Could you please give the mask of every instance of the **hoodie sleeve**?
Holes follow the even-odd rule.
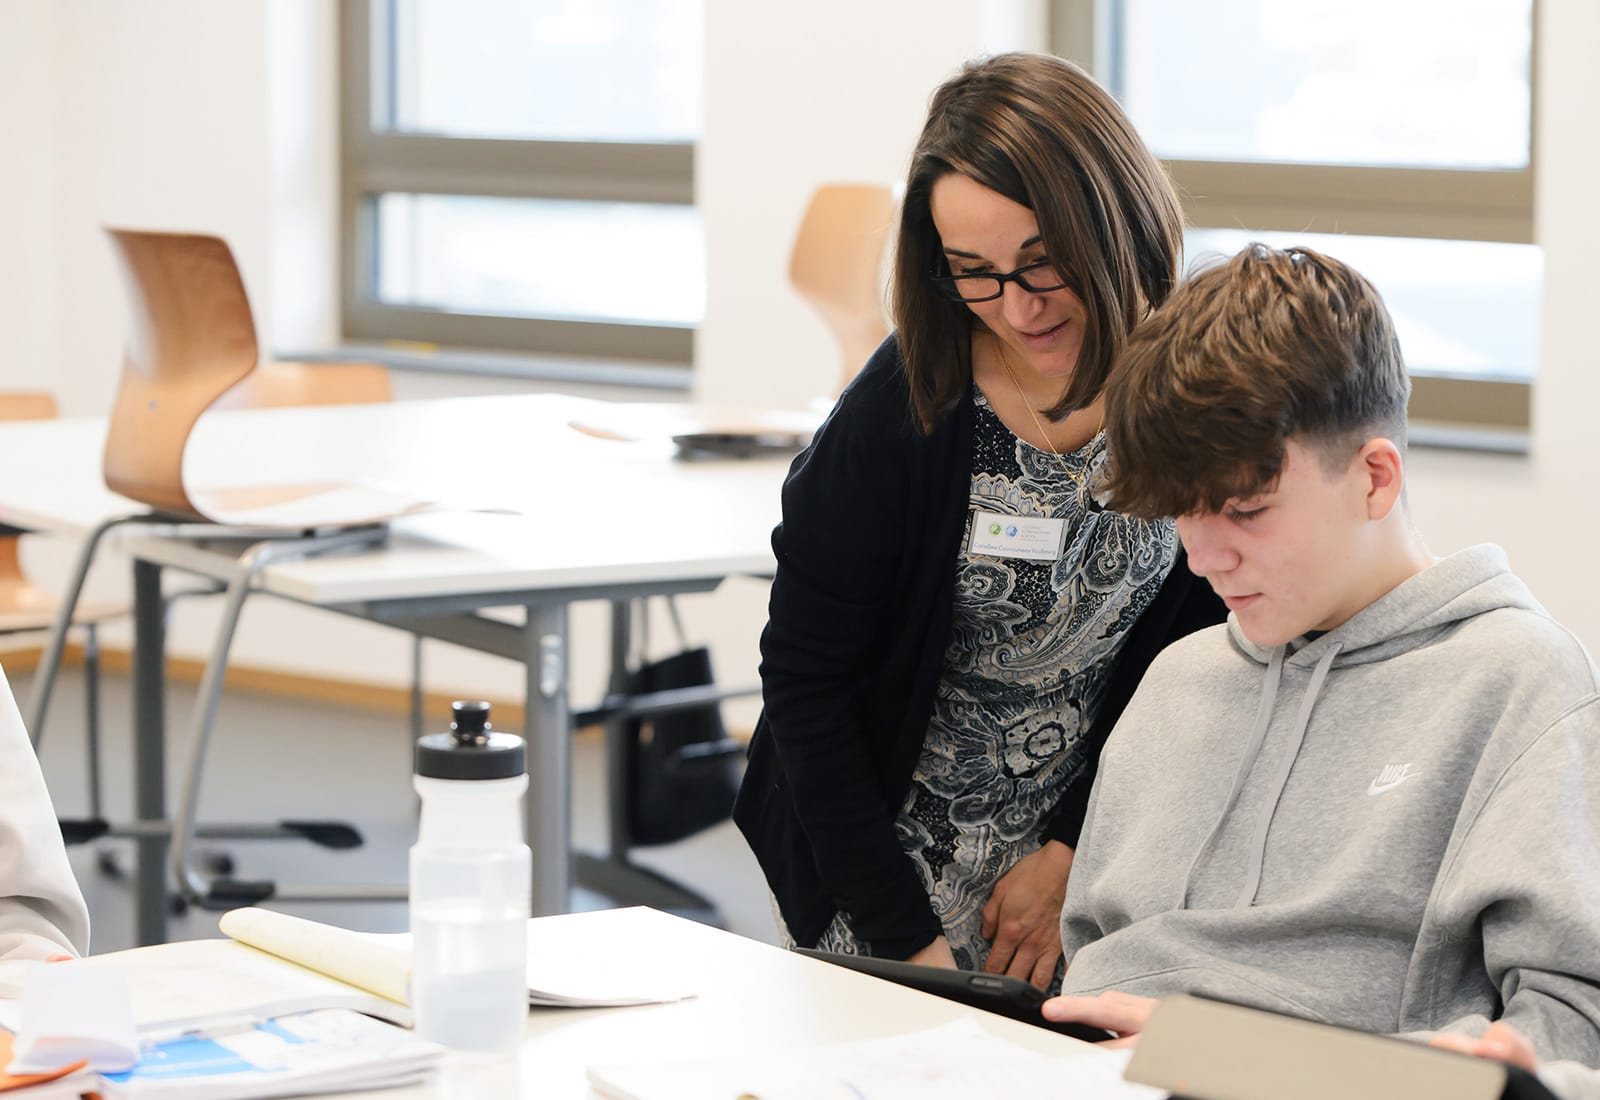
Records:
[[[1412,981],[1417,1007],[1425,1009],[1429,1019],[1402,1020],[1402,1027],[1478,1033],[1488,1022],[1469,1007],[1497,999],[1504,1019],[1530,1038],[1542,1060],[1568,1060],[1600,1065],[1600,695],[1591,695],[1572,706],[1522,747],[1506,747],[1507,759],[1485,758],[1496,774],[1483,776],[1488,793],[1469,800],[1460,841],[1449,850],[1419,941],[1432,955],[1431,964],[1415,966]]]
[[[1600,1071],[1581,1064],[1569,1061],[1541,1064],[1538,1070],[1538,1077],[1560,1100],[1600,1100]]]
[[[88,913],[67,859],[59,827],[47,789],[8,683],[0,670],[0,959],[44,959],[58,953],[81,955],[88,949]]]

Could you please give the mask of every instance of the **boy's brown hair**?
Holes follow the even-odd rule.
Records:
[[[1113,508],[1142,518],[1220,511],[1228,500],[1249,498],[1269,488],[1280,475],[1289,438],[1316,451],[1329,473],[1342,470],[1365,439],[1383,435],[1404,449],[1410,382],[1387,309],[1374,286],[1340,261],[1306,248],[1276,249],[1253,243],[1232,258],[1192,276],[1131,334],[1106,389],[1105,425],[1110,461],[1103,487]]]

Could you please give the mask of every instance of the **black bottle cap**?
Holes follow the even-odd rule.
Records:
[[[418,741],[415,754],[415,770],[417,775],[428,778],[455,780],[489,780],[511,778],[526,773],[525,745],[522,737],[493,731],[489,722],[490,704],[483,701],[454,701],[452,705],[452,723],[449,731],[426,735]]]

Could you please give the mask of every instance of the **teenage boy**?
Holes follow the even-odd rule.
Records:
[[[1174,515],[1189,563],[1229,604],[1229,621],[1172,644],[1152,665],[1107,743],[1067,892],[1062,924],[1067,994],[1046,1004],[1046,1014],[1137,1035],[1159,996],[1191,991],[1372,1032],[1477,1035],[1498,1018],[1526,1036],[1539,1056],[1600,1064],[1600,677],[1581,644],[1542,609],[1492,545],[1433,559],[1409,520],[1404,488],[1408,378],[1385,306],[1365,278],[1312,250],[1255,246],[1193,278],[1132,336],[1106,394],[1110,506],[1140,516]]]

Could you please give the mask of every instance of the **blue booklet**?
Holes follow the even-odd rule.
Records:
[[[144,1046],[137,1066],[124,1073],[102,1074],[104,1100],[171,1100],[204,1097],[208,1100],[226,1100],[393,1087],[416,1081],[437,1066],[444,1049],[396,1026],[348,1009],[325,1009],[274,1018],[243,1029],[218,1033],[196,1033]]]

